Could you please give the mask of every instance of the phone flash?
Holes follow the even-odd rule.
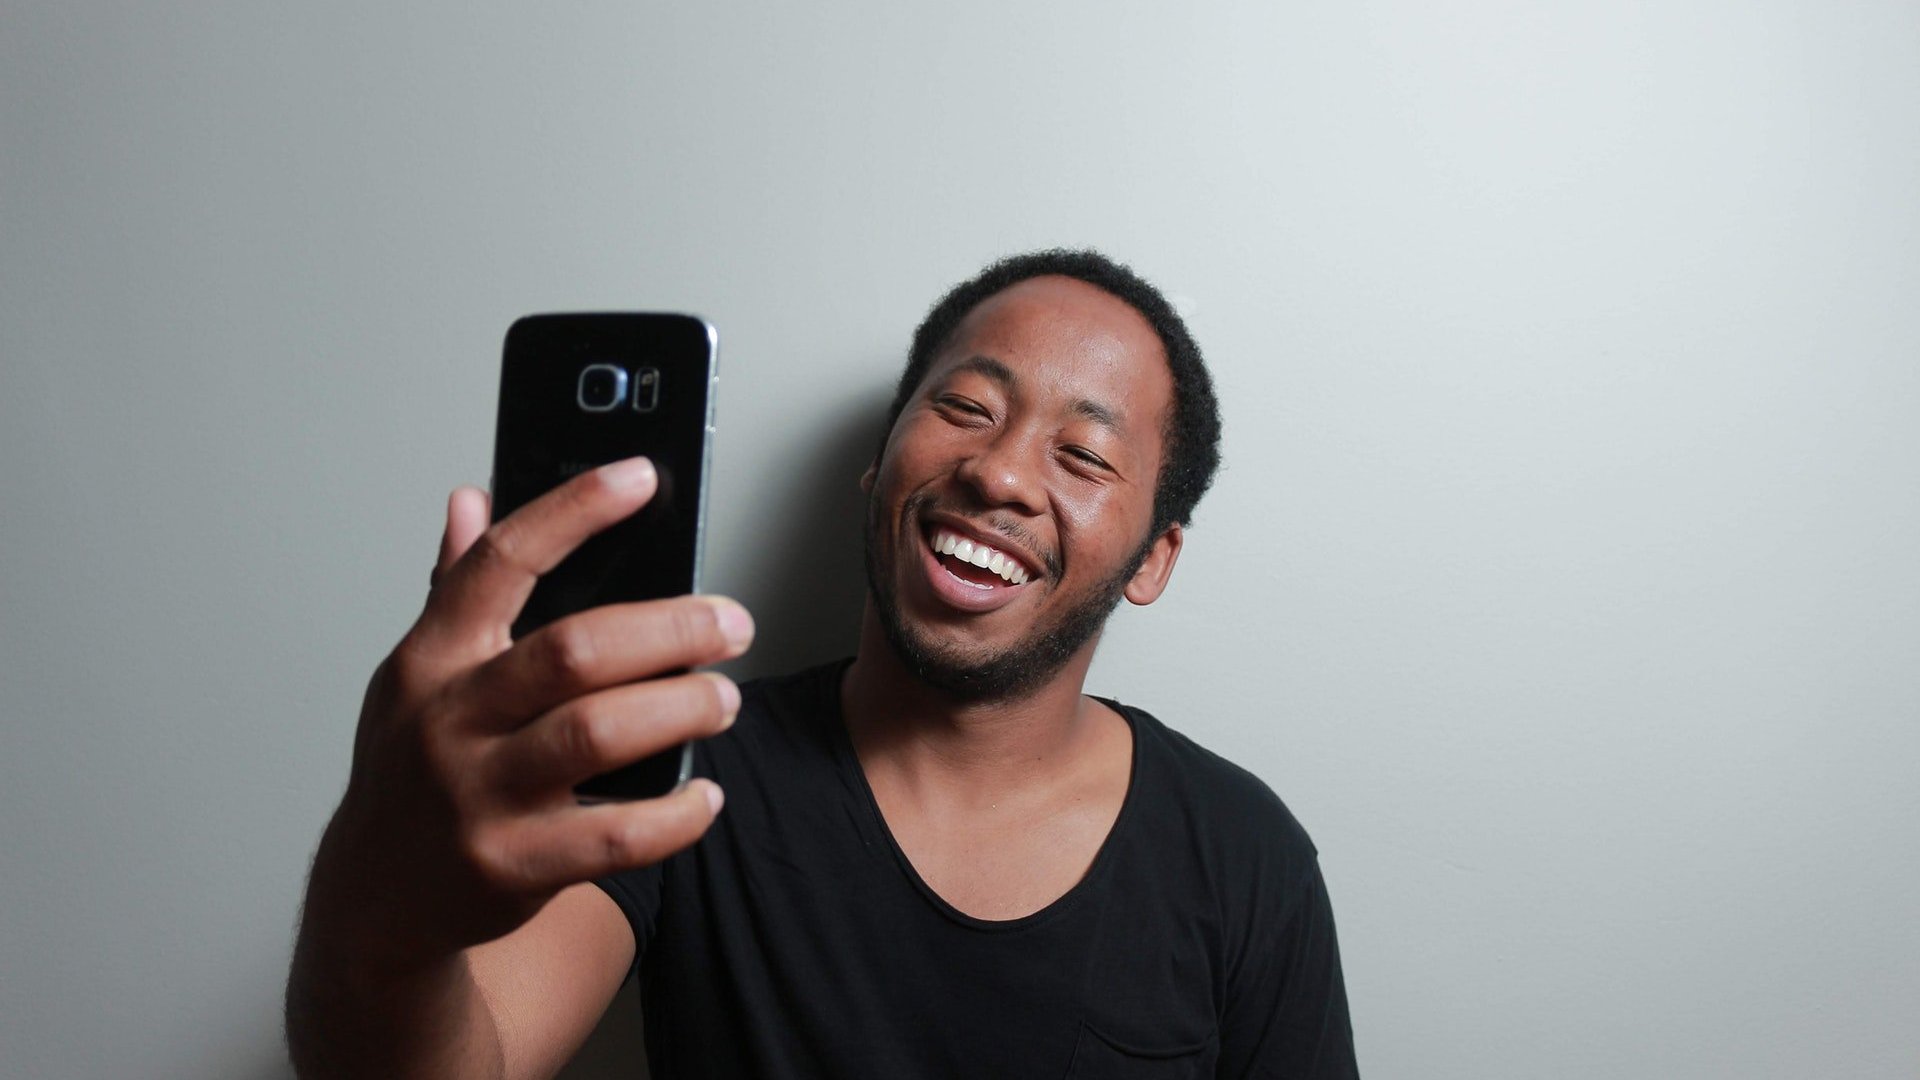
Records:
[[[636,370],[636,381],[633,397],[633,408],[638,412],[645,413],[653,411],[658,406],[661,377],[658,369],[650,367],[642,367]]]

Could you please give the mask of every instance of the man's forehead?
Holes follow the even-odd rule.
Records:
[[[1001,362],[1025,377],[1063,380],[1079,385],[1103,385],[1108,393],[1159,398],[1170,393],[1171,378],[1160,338],[1147,319],[1127,302],[1091,284],[1069,277],[1050,275],[1023,280],[983,300],[960,322],[940,359],[940,366],[950,367],[974,357],[988,357]]]

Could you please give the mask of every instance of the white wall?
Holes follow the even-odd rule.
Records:
[[[1102,245],[1188,300],[1226,398],[1227,463],[1164,602],[1115,623],[1094,687],[1144,705],[1269,779],[1316,836],[1335,893],[1362,1063],[1370,1077],[1911,1077],[1920,1065],[1920,689],[1920,9],[1909,3],[1369,3],[1361,5],[527,5],[10,4],[0,25],[0,1070],[13,1077],[280,1077],[278,997],[307,856],[340,789],[362,682],[420,601],[447,488],[485,479],[499,336],[518,313],[573,307],[691,307],[720,324],[725,350],[712,580],[770,614],[760,668],[843,649],[856,581],[851,528],[813,571],[782,526],[849,501],[870,421],[915,321],[941,289],[995,255],[1054,243]]]

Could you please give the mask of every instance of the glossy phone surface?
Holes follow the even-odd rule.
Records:
[[[508,331],[504,351],[493,472],[493,517],[496,521],[573,476],[612,461],[645,454],[657,467],[659,490],[641,511],[586,541],[538,583],[512,630],[516,640],[559,618],[592,606],[669,597],[698,591],[718,340],[710,324],[682,314],[597,313],[534,315],[517,320]],[[691,746],[682,746],[580,784],[575,791],[584,800],[644,798],[666,793],[691,774]]]

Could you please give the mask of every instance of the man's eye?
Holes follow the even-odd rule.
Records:
[[[944,407],[979,416],[985,416],[989,415],[986,409],[975,402],[968,399],[947,395],[936,399],[936,403]]]
[[[1082,447],[1070,446],[1065,448],[1068,454],[1081,461],[1098,468],[1105,469],[1110,468],[1104,460],[1092,452]]]

